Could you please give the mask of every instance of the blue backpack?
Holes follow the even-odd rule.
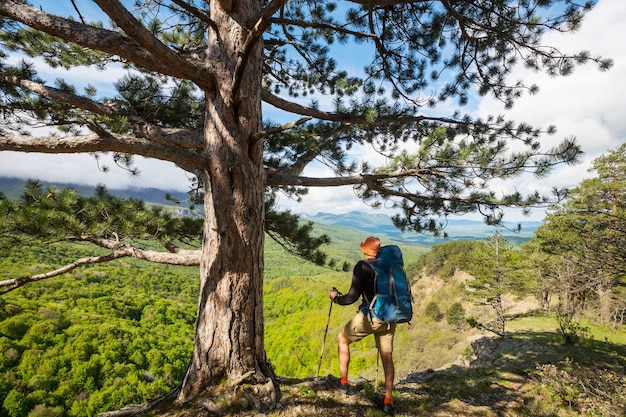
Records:
[[[375,318],[390,323],[398,323],[409,322],[412,317],[412,298],[410,286],[403,268],[404,264],[401,249],[395,245],[388,245],[379,248],[377,254],[376,260],[371,263],[375,272],[375,295],[373,299],[369,300],[365,297],[365,303],[362,307],[363,312],[371,318]]]

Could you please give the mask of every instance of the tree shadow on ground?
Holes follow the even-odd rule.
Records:
[[[531,387],[543,377],[541,369],[547,365],[559,372],[576,372],[577,377],[572,379],[573,383],[582,378],[589,378],[584,384],[593,385],[598,370],[615,374],[619,379],[626,374],[626,347],[605,341],[586,340],[574,345],[563,344],[559,334],[547,332],[515,332],[504,338],[484,337],[471,342],[475,355],[467,366],[454,365],[448,368],[411,373],[395,387],[400,394],[399,406],[412,415],[435,415],[458,414],[490,416],[528,415],[530,403],[536,408],[536,392]],[[552,406],[540,405],[547,409],[567,407],[576,407],[577,398],[564,398],[557,389],[552,390],[553,397],[539,400],[555,402]],[[534,408],[533,415],[556,415],[549,411],[542,414]],[[614,388],[623,395],[623,386]],[[564,381],[551,381],[561,385]],[[607,401],[612,401],[609,394]]]

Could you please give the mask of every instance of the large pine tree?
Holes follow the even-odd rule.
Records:
[[[429,1],[367,0],[336,2],[325,0],[261,1],[243,0],[175,0],[127,1],[111,0],[39,2],[35,8],[20,0],[0,1],[0,35],[3,58],[19,52],[44,58],[49,65],[69,68],[84,65],[106,68],[123,65],[130,73],[116,84],[118,94],[107,98],[93,89],[79,93],[69,80],[41,80],[31,62],[11,66],[5,58],[0,66],[1,115],[0,150],[53,153],[113,152],[132,167],[132,154],[169,161],[195,176],[203,191],[204,227],[200,260],[200,291],[194,352],[177,398],[181,403],[224,381],[263,384],[273,378],[264,352],[262,281],[266,203],[279,191],[297,198],[303,187],[331,187],[351,185],[366,203],[397,208],[396,225],[407,229],[437,231],[448,214],[481,211],[489,222],[498,222],[502,206],[526,206],[542,202],[542,197],[513,195],[498,198],[485,187],[492,178],[512,178],[529,171],[541,177],[555,164],[575,162],[581,150],[571,138],[552,149],[540,149],[541,130],[497,116],[481,120],[439,108],[466,104],[474,94],[492,94],[509,106],[523,93],[537,89],[506,78],[517,63],[556,75],[568,75],[576,64],[592,60],[605,70],[611,64],[584,52],[566,53],[541,43],[541,35],[549,30],[569,31],[579,27],[583,13],[591,7],[566,0]],[[333,45],[346,43],[370,47],[367,66],[350,74],[351,63],[330,57]],[[350,149],[361,144],[390,158],[389,167],[373,167],[366,161],[350,160]],[[331,178],[303,177],[303,169],[316,160],[325,163],[336,175]],[[263,103],[292,116],[287,124],[262,122]],[[27,132],[29,124],[57,127],[62,134],[35,137]],[[303,96],[313,97],[306,105]]]

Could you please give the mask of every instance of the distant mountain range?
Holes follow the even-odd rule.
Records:
[[[535,230],[540,226],[542,222],[530,221],[522,223],[522,229],[518,234],[509,230],[516,230],[518,223],[511,222],[505,223],[506,228],[498,228],[487,225],[483,221],[458,219],[448,220],[445,231],[448,235],[447,239],[442,236],[436,237],[430,235],[413,232],[402,232],[394,226],[390,216],[385,214],[375,214],[357,211],[347,213],[340,214],[324,213],[318,213],[314,215],[301,215],[306,219],[318,224],[339,226],[353,228],[373,234],[383,235],[395,240],[415,243],[421,245],[430,246],[450,240],[477,240],[484,239],[497,230],[501,230],[504,237],[513,243],[519,244],[532,238]]]
[[[318,213],[314,215],[302,214],[302,218],[320,225],[323,230],[332,227],[347,228],[387,238],[399,242],[409,242],[419,245],[430,246],[450,240],[475,240],[484,239],[497,230],[501,230],[505,238],[514,243],[519,244],[532,238],[535,230],[540,226],[542,222],[532,221],[523,221],[521,233],[514,233],[507,229],[515,230],[517,226],[516,222],[505,223],[506,229],[487,226],[484,222],[475,220],[453,219],[448,221],[445,231],[449,238],[439,237],[411,232],[402,232],[394,226],[389,215],[381,213],[372,213],[357,211],[339,214],[325,213]],[[147,188],[129,188],[127,189],[108,189],[110,193],[121,198],[135,198],[150,203],[168,206],[176,206],[173,202],[166,199],[164,195],[169,194],[176,199],[185,200],[188,196],[185,192]],[[18,178],[0,177],[0,190],[8,199],[18,199],[22,194],[26,181]],[[44,187],[49,185],[61,188],[75,188],[80,195],[90,196],[94,194],[95,187],[66,183],[55,183],[40,181]],[[184,211],[184,205],[178,206],[179,210]]]
[[[107,186],[107,190],[112,194],[121,198],[134,198],[157,204],[172,205],[172,201],[166,200],[164,195],[169,194],[173,197],[182,200],[189,198],[185,192],[165,190],[153,188],[145,188],[109,189]],[[12,199],[18,199],[22,194],[26,180],[18,178],[0,177],[0,192],[4,193],[7,198]],[[55,186],[61,188],[74,188],[80,195],[87,196],[93,196],[96,186],[74,184],[70,183],[62,183],[50,182],[39,180],[43,186]]]

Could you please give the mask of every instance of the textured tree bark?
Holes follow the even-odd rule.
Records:
[[[196,336],[192,358],[181,388],[177,401],[184,402],[203,392],[206,388],[226,380],[264,383],[271,374],[266,361],[264,346],[263,299],[264,196],[265,180],[262,160],[263,142],[252,138],[261,128],[261,99],[260,95],[262,55],[262,44],[255,45],[249,57],[249,62],[243,75],[242,89],[237,103],[233,103],[231,87],[237,56],[247,33],[242,25],[259,11],[261,3],[253,0],[242,0],[234,4],[231,11],[223,9],[218,1],[211,1],[210,11],[217,28],[230,28],[217,33],[212,31],[208,38],[213,57],[219,62],[218,81],[214,89],[205,91],[208,104],[205,131],[207,167],[204,172],[205,197],[204,201],[205,219],[203,248],[200,269],[200,286]]]

